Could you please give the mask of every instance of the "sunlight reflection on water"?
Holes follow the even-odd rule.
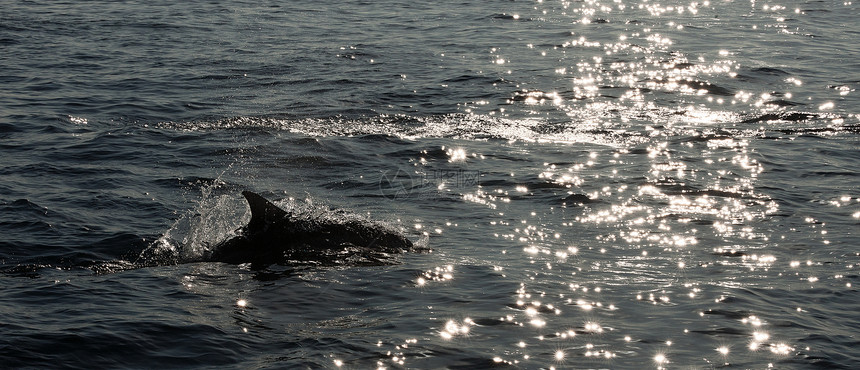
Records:
[[[47,322],[13,330],[9,337],[31,339],[29,332],[108,338],[89,350],[107,357],[99,346],[119,336],[100,327],[104,322],[133,323],[140,313],[127,303],[151,300],[148,315],[160,315],[167,297],[188,295],[185,306],[162,317],[174,327],[122,332],[129,338],[146,340],[142,356],[169,353],[149,344],[186,331],[188,318],[206,323],[187,343],[213,345],[178,354],[197,361],[229,346],[209,339],[237,332],[235,364],[252,356],[260,366],[474,368],[511,364],[526,368],[723,366],[816,365],[818,359],[854,361],[857,268],[856,232],[860,203],[856,190],[856,83],[848,55],[856,51],[851,3],[614,0],[540,1],[529,2],[435,4],[363,2],[359,13],[296,3],[302,18],[282,7],[213,11],[227,26],[196,32],[180,19],[169,25],[125,24],[81,13],[70,24],[28,11],[9,13],[18,25],[4,29],[3,47],[26,52],[18,33],[51,39],[34,50],[61,44],[71,29],[116,39],[124,56],[134,41],[165,53],[150,66],[100,55],[67,53],[75,58],[33,70],[22,62],[7,83],[44,98],[27,101],[9,93],[9,121],[37,122],[32,145],[22,145],[30,127],[3,126],[5,148],[24,158],[51,155],[7,170],[11,195],[2,204],[12,213],[4,225],[24,228],[23,246],[3,255],[13,261],[33,246],[30,227],[45,227],[47,245],[72,234],[74,241],[57,246],[48,277],[66,272],[67,260],[90,260],[137,234],[92,244],[91,236],[115,232],[113,213],[150,213],[147,230],[164,230],[142,257],[190,254],[161,263],[198,260],[250,218],[236,189],[253,187],[286,193],[284,204],[335,217],[326,207],[337,204],[389,216],[435,253],[403,255],[393,266],[296,269],[280,266],[264,271],[205,263],[98,277],[75,291],[66,276],[9,292],[8,300],[46,313]],[[121,293],[140,294],[108,306],[132,318],[81,316],[97,324],[86,328],[80,321],[56,331],[55,316],[66,317],[73,310],[52,302],[58,289],[68,289],[72,302],[119,281]],[[101,187],[32,186],[34,179],[79,182],[78,169],[88,177],[108,169]],[[98,75],[110,62],[140,74],[115,90],[117,74]],[[143,278],[175,270],[180,284],[165,283],[155,292]],[[195,35],[204,49],[180,42],[173,27]],[[51,96],[61,85],[93,98]],[[203,191],[201,202],[181,202],[176,193]],[[29,325],[39,314],[8,311]],[[55,157],[73,157],[88,154],[83,164]],[[210,176],[224,162],[231,162],[223,174]],[[206,38],[231,32],[234,40]],[[187,212],[164,216],[188,203]],[[209,45],[227,45],[219,55]],[[81,312],[94,310],[89,297]]]

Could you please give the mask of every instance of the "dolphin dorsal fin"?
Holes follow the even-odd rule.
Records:
[[[263,228],[268,224],[274,221],[288,217],[289,213],[280,208],[260,195],[250,191],[243,191],[242,194],[246,199],[249,205],[251,212],[251,219],[248,225],[249,231],[259,230]]]

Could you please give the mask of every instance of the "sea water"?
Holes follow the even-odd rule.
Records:
[[[209,1],[3,1],[0,13],[0,367],[137,368],[176,367],[291,368],[825,368],[859,368],[860,172],[860,30],[858,5],[852,1],[732,0],[440,1]],[[346,214],[386,224],[433,251],[398,255],[394,263],[378,266],[276,265],[263,269],[193,260],[236,232],[249,218],[242,191],[255,190],[285,208],[330,218]],[[134,260],[153,251],[170,256],[161,266],[135,268]]]

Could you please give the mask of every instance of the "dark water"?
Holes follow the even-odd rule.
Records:
[[[606,1],[374,2],[306,2],[69,2],[5,1],[0,8],[0,276],[0,367],[481,368],[860,368],[859,312],[860,227],[860,61],[858,6],[852,1]],[[248,266],[203,262],[128,269],[139,254],[158,249],[191,260],[231,234],[249,218],[240,191],[256,190],[286,208],[336,219],[334,207],[396,227],[434,252],[405,254],[384,266],[273,266],[259,272]]]

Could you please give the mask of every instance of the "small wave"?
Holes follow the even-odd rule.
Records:
[[[778,68],[768,67],[761,67],[757,68],[754,68],[749,71],[756,73],[769,75],[784,76],[789,74],[789,73]]]
[[[760,67],[758,68],[754,68],[750,70],[751,72],[759,74],[772,75],[789,75],[789,73],[783,70],[777,68],[769,67]]]
[[[514,21],[529,21],[532,19],[528,18],[523,18],[516,14],[498,13],[490,16],[488,17],[491,19],[505,20]]]
[[[813,120],[819,118],[819,115],[813,113],[795,112],[781,112],[779,113],[767,113],[744,120],[740,123],[754,123],[774,121],[782,121],[795,122]]]
[[[694,80],[688,80],[680,82],[678,84],[686,85],[693,89],[698,90],[703,90],[710,94],[714,95],[725,96],[732,96],[736,93],[730,89],[707,82],[700,81]]]
[[[794,106],[805,105],[804,103],[801,103],[783,99],[774,99],[776,100],[772,100],[764,102],[765,105],[770,105],[780,107],[790,107]]]

